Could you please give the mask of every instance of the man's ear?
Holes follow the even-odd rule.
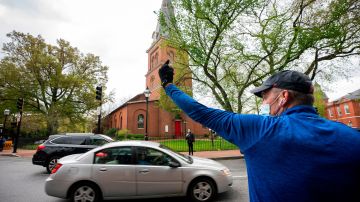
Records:
[[[281,106],[283,106],[287,105],[291,102],[291,98],[290,94],[288,90],[284,90],[283,92],[282,90],[282,97]]]

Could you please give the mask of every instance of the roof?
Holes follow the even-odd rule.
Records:
[[[346,95],[339,98],[333,101],[334,102],[335,102],[345,99],[351,100],[360,99],[360,89],[357,90],[347,94]]]
[[[128,102],[143,101],[146,99],[144,93],[141,93],[135,96],[126,102],[128,103]]]
[[[122,108],[129,104],[144,102],[146,101],[145,95],[143,93],[139,93],[141,94],[138,94],[127,101],[118,107],[113,110],[104,117],[106,117],[112,114]],[[151,102],[154,100],[149,100],[149,102]]]

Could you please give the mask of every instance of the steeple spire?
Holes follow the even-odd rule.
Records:
[[[162,3],[160,11],[164,16],[167,23],[168,23],[171,18],[172,17],[174,16],[174,12],[173,7],[171,3],[171,0],[163,0]],[[160,23],[160,19],[158,19],[158,24],[157,22],[156,30],[155,30],[152,35],[153,41],[154,44],[161,36],[165,37],[168,37],[168,33],[165,32],[163,27],[162,27]]]

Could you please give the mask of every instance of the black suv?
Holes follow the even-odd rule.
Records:
[[[40,165],[46,167],[49,174],[56,164],[58,159],[65,156],[73,154],[84,153],[92,149],[107,143],[115,141],[109,137],[105,135],[88,133],[67,133],[65,134],[58,134],[49,136],[48,140],[47,140],[42,144],[37,147],[37,150],[32,159],[32,163],[35,165]]]

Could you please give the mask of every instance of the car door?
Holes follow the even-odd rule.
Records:
[[[71,153],[74,154],[80,153],[84,153],[94,148],[96,148],[90,145],[85,144],[88,142],[88,137],[86,136],[68,136],[70,137],[70,141],[68,146],[70,151],[70,149],[72,149]]]
[[[66,156],[72,154],[74,154],[74,149],[75,148],[71,147],[70,140],[71,137],[67,136],[59,136],[61,137],[57,137],[51,140],[51,147],[53,148],[52,153],[50,156],[56,156],[60,158],[61,157]]]
[[[99,151],[95,153],[92,175],[101,188],[104,197],[113,197],[136,196],[136,185],[135,170],[132,152],[132,147],[127,146],[125,147],[115,147],[109,148]]]
[[[136,175],[137,195],[140,196],[163,195],[169,195],[178,194],[182,192],[182,171],[181,167],[173,168],[168,165],[172,161],[176,161],[172,157],[165,153],[159,150],[151,148],[143,147],[136,147]]]

